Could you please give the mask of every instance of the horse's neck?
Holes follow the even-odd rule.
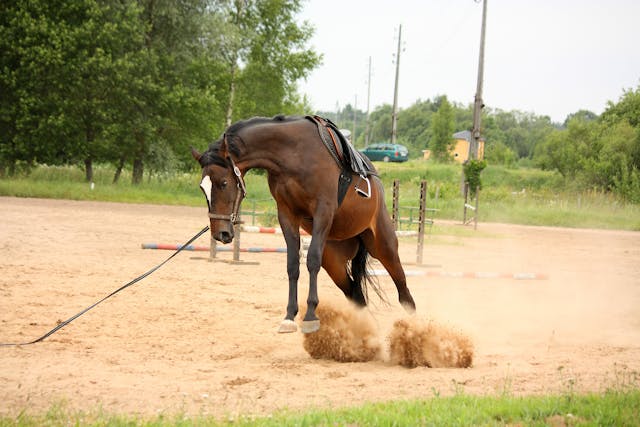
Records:
[[[282,162],[280,160],[292,149],[289,145],[284,143],[287,139],[282,131],[277,125],[266,126],[262,125],[257,129],[249,129],[242,137],[244,144],[239,161],[241,168],[246,169],[258,168],[267,170],[269,172],[278,172]]]

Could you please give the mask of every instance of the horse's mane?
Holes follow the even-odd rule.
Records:
[[[231,154],[235,156],[240,156],[240,149],[237,142],[242,140],[237,134],[243,129],[257,125],[270,123],[287,122],[301,120],[301,116],[291,116],[277,115],[272,118],[262,117],[255,117],[245,120],[237,122],[228,127],[222,136],[217,140],[209,145],[208,149],[200,157],[199,162],[202,167],[212,164],[227,167],[226,159],[223,159],[218,153],[224,137],[226,135],[228,148]]]

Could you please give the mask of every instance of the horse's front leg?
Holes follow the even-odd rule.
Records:
[[[288,333],[297,331],[297,326],[294,320],[298,312],[298,281],[300,273],[300,239],[299,228],[296,226],[292,226],[286,221],[281,220],[280,222],[287,248],[287,269],[289,284],[289,289],[287,309],[287,313],[278,330],[279,333]]]
[[[311,241],[307,255],[307,266],[309,273],[309,289],[307,301],[307,310],[303,320],[301,329],[303,333],[311,333],[320,329],[320,321],[316,316],[315,311],[319,302],[317,284],[317,277],[322,264],[322,257],[326,241],[326,237],[328,232],[328,227],[319,227],[319,222],[314,222],[314,227]]]

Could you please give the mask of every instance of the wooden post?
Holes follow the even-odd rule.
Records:
[[[226,262],[233,264],[256,265],[261,264],[257,261],[251,261],[241,260],[240,258],[241,234],[243,221],[233,225],[234,232],[233,247],[232,251],[233,255],[232,260]]]
[[[233,262],[240,262],[240,240],[241,228],[241,224],[238,223],[233,225],[234,230],[233,251]]]
[[[463,217],[463,225],[467,225],[467,210],[468,194],[468,190],[469,186],[465,181],[463,189],[464,200]]]
[[[416,264],[421,266],[423,257],[424,236],[425,222],[426,199],[427,184],[425,180],[421,181],[420,190],[419,216],[418,233],[417,258]]]
[[[392,219],[394,226],[394,230],[398,231],[399,227],[399,198],[400,184],[398,179],[393,180],[393,202],[392,215]]]
[[[474,221],[474,230],[477,230],[477,226],[479,211],[478,212],[479,204],[479,187],[476,187],[475,196],[475,202]]]
[[[463,221],[463,225],[469,225],[473,220],[474,224],[474,230],[478,229],[477,228],[478,214],[479,204],[479,187],[480,186],[476,187],[475,196],[475,204],[473,205],[469,204],[469,187],[468,183],[465,183],[464,192],[464,200]],[[467,210],[473,211],[473,215],[467,220]]]
[[[212,234],[210,234],[210,250],[209,261],[211,261],[215,260],[217,253],[217,243]]]

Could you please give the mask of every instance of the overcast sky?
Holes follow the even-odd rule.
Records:
[[[316,27],[311,43],[315,51],[323,55],[323,64],[300,85],[301,92],[307,94],[315,110],[332,111],[349,103],[364,111],[367,107],[368,57],[372,62],[370,108],[393,103],[395,71],[394,57],[397,47],[398,26],[402,23],[402,42],[404,49],[400,58],[399,107],[406,108],[419,99],[426,100],[445,93],[451,101],[472,104],[476,89],[482,5],[472,0],[307,0],[300,18]],[[488,0],[483,99],[488,107],[506,110],[517,110],[550,116],[553,121],[563,122],[568,114],[585,108],[599,114],[606,108],[607,101],[617,101],[625,89],[636,89],[640,83],[640,0]]]

